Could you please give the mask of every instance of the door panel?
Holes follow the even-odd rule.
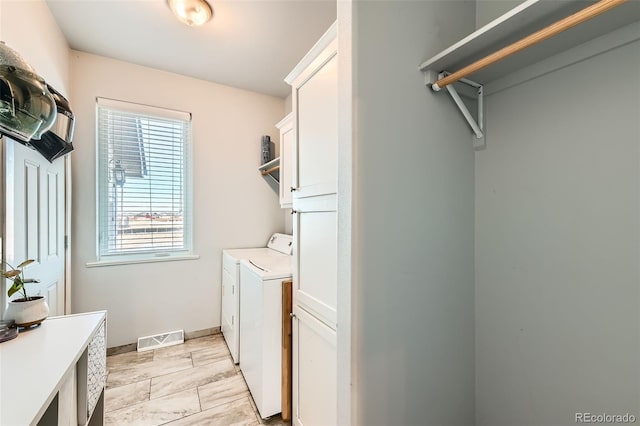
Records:
[[[51,163],[35,151],[5,137],[6,203],[6,259],[13,267],[26,259],[33,259],[37,261],[25,269],[25,277],[39,279],[40,283],[25,284],[29,296],[41,295],[47,298],[50,309],[50,316],[60,315],[64,314],[64,274],[65,270],[64,247],[64,223],[65,193],[64,182],[65,160],[59,159]]]
[[[336,393],[337,381],[336,332],[325,325],[304,310],[296,306],[294,310],[293,327],[293,365],[294,373],[293,394],[295,399],[294,404],[294,424],[301,426],[315,426],[336,425],[337,406]]]
[[[297,297],[297,302],[306,305],[319,315],[331,325],[335,326],[336,319],[337,291],[337,220],[336,211],[331,212],[302,212],[298,214],[298,249],[300,254],[299,263],[299,278],[296,285]]]
[[[58,289],[59,287],[58,282],[56,282],[52,284],[47,288],[47,303],[51,306],[57,307],[58,305]]]
[[[307,198],[296,203],[296,216],[294,222],[295,255],[294,276],[294,303],[301,305],[335,330],[337,319],[337,214],[335,206],[335,195],[328,196]]]
[[[295,141],[295,129],[292,115],[290,115],[291,118],[284,124],[280,130],[280,166],[280,201],[281,207],[290,207],[292,203],[292,198],[291,187],[295,186],[293,179],[293,148]]]
[[[25,227],[24,234],[25,240],[24,259],[33,259],[40,262],[40,226],[39,222],[40,200],[40,170],[39,165],[26,159],[22,164],[16,164],[16,175],[24,175],[24,183],[22,188],[16,188],[17,195],[23,195],[25,198],[23,218],[25,218]],[[20,216],[16,214],[16,224],[18,224]],[[15,263],[21,262],[21,259],[16,259]],[[21,206],[16,206],[17,209]],[[20,234],[16,237],[19,238]]]
[[[337,172],[337,109],[338,103],[337,74],[338,58],[335,50],[336,46],[332,45],[328,48],[326,53],[327,59],[308,75],[304,75],[294,88],[297,117],[296,152],[297,162],[295,170],[296,174],[295,178],[297,190],[293,197],[304,197],[327,194],[336,192]]]
[[[47,197],[48,213],[47,218],[48,240],[48,256],[59,256],[60,240],[59,227],[57,226],[59,219],[59,209],[58,205],[60,200],[60,196],[59,191],[61,187],[59,183],[60,176],[57,172],[49,171],[47,174]]]

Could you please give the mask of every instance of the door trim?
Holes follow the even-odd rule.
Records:
[[[6,200],[5,195],[5,165],[4,167],[6,154],[5,152],[6,148],[6,138],[0,135],[0,200]],[[6,203],[3,202],[2,207],[0,210],[0,261],[4,261],[6,252],[5,243],[6,230],[5,221],[5,215]],[[5,286],[6,280],[2,280],[0,287],[0,319],[4,314],[6,299]]]
[[[63,214],[64,214],[64,254],[65,258],[64,265],[64,294],[63,311],[65,315],[71,314],[71,286],[72,282],[71,275],[71,232],[72,226],[71,221],[72,203],[71,205],[72,193],[72,181],[71,156],[68,155],[64,157],[65,164],[64,183],[64,188],[65,206]]]

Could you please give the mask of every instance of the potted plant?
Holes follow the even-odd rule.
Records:
[[[30,283],[38,283],[40,280],[24,278],[24,268],[35,261],[33,259],[29,259],[19,264],[16,269],[6,262],[2,262],[11,269],[1,271],[2,277],[11,280],[13,284],[7,292],[8,298],[19,292],[22,292],[22,297],[11,300],[4,315],[4,320],[13,320],[17,326],[24,327],[30,327],[40,324],[48,316],[49,308],[43,296],[28,296],[26,291],[25,284]]]

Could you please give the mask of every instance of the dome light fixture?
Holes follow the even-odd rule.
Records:
[[[168,5],[171,10],[178,19],[185,24],[191,26],[201,26],[210,20],[213,15],[213,10],[209,3],[205,0],[167,0]]]

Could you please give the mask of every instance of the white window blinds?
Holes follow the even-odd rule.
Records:
[[[113,255],[138,255],[165,256],[175,252],[185,252],[190,250],[190,198],[189,155],[191,140],[191,116],[187,113],[105,99],[98,97],[97,112],[98,180],[98,258]]]

